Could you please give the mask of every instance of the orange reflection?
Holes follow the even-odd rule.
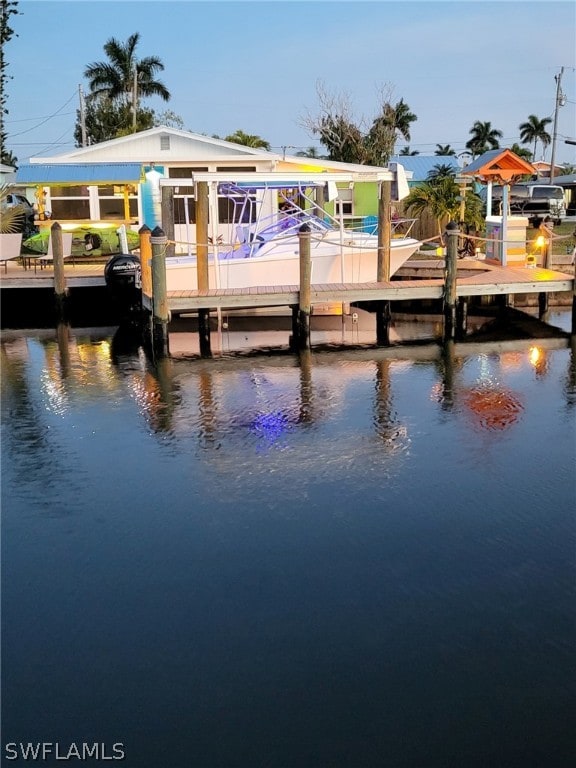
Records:
[[[518,421],[523,410],[523,404],[518,396],[509,390],[484,385],[464,391],[463,401],[471,416],[474,426],[482,429],[502,431],[508,428]]]

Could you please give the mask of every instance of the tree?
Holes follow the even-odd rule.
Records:
[[[112,37],[104,44],[104,51],[108,57],[108,61],[94,62],[85,67],[84,75],[89,81],[90,93],[86,100],[86,127],[89,140],[94,143],[146,128],[152,127],[154,114],[152,110],[140,108],[140,99],[156,96],[167,102],[171,96],[165,85],[155,75],[164,69],[162,61],[157,56],[149,56],[139,60],[135,52],[140,39],[139,33],[133,33],[124,44]],[[89,121],[89,116],[98,119],[98,126],[94,128]],[[107,124],[111,133],[105,130]],[[75,136],[79,133],[77,125]]]
[[[454,167],[448,164],[436,164],[429,172],[427,176],[427,180],[431,181],[435,181],[444,178],[455,178],[456,174]]]
[[[410,146],[405,146],[399,153],[400,156],[415,156],[419,154],[419,151],[415,150],[410,150]]]
[[[412,123],[417,120],[417,116],[411,112],[409,107],[402,99],[394,105],[388,100],[384,100],[380,115],[376,117],[366,138],[367,144],[371,152],[371,164],[378,165],[385,165],[394,151],[394,147],[398,138],[400,137],[409,142],[411,138],[410,128]],[[417,151],[410,153],[408,146],[406,154],[418,154]]]
[[[402,136],[406,141],[410,141],[410,126],[417,118],[402,99],[393,105],[390,88],[381,94],[379,112],[368,128],[364,121],[359,121],[354,118],[348,94],[330,94],[321,83],[317,83],[319,113],[315,116],[308,115],[301,120],[301,124],[311,135],[319,137],[319,141],[328,150],[328,159],[343,162],[381,166],[385,165],[394,152],[394,146],[398,137]]]
[[[296,153],[296,156],[303,157],[318,159],[326,159],[326,156],[319,154],[318,148],[314,146],[310,146],[305,150],[301,150]]]
[[[119,105],[104,97],[96,98],[89,97],[86,99],[85,114],[86,132],[89,145],[95,144],[125,135],[133,133],[133,118],[131,106],[125,104]],[[141,108],[137,110],[136,131],[147,130],[155,125],[155,114],[153,110]],[[77,110],[77,119],[74,131],[74,135],[76,146],[82,146],[82,135],[80,110]]]
[[[428,211],[436,220],[439,239],[444,246],[443,232],[448,220],[458,221],[460,215],[461,191],[453,175],[437,175],[437,176],[413,187],[403,202],[406,210],[420,216],[424,211]],[[473,191],[467,190],[465,197],[464,220],[467,225],[479,228],[482,223],[482,201]]]
[[[437,144],[436,146],[435,155],[442,156],[456,156],[456,151],[448,145]]]
[[[532,152],[526,148],[522,147],[517,143],[514,143],[510,148],[510,150],[520,157],[528,161],[528,162],[532,161],[533,157]]]
[[[153,124],[155,127],[164,126],[176,128],[182,130],[184,129],[184,121],[180,116],[171,110],[166,110],[163,112],[158,114],[154,114]]]
[[[521,142],[525,144],[533,143],[533,148],[532,157],[535,162],[537,158],[536,150],[538,141],[541,141],[544,151],[551,142],[551,136],[546,130],[546,126],[552,122],[552,118],[538,118],[535,114],[530,114],[527,121],[519,125],[520,135]]]
[[[503,134],[500,130],[492,128],[491,122],[475,121],[470,132],[471,138],[465,145],[472,153],[473,158],[489,150],[499,148],[498,138],[502,138]]]
[[[8,65],[4,57],[5,48],[5,44],[11,40],[15,33],[10,24],[10,17],[13,15],[19,15],[17,8],[18,4],[16,0],[0,0],[0,149],[0,162],[7,165],[16,166],[17,159],[12,152],[6,149],[6,145],[7,135],[5,131],[4,118],[9,112],[6,106],[6,95],[5,90],[7,83],[11,78],[6,72]]]
[[[261,148],[270,151],[270,146],[269,142],[257,135],[247,134],[241,130],[237,130],[232,134],[228,136],[223,140],[254,148]]]

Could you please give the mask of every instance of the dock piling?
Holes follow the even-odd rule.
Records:
[[[196,187],[196,233],[197,283],[199,291],[204,292],[209,290],[208,234],[209,203],[207,182],[197,182]],[[200,353],[203,358],[211,358],[210,313],[209,309],[201,308],[198,311],[198,326]]]
[[[61,225],[56,221],[51,227],[51,235],[53,259],[55,304],[57,321],[61,322],[65,320],[67,309],[67,299],[68,293],[64,268],[63,242]]]
[[[308,224],[303,224],[299,230],[300,283],[299,290],[298,331],[298,345],[300,349],[310,349],[310,325],[311,303],[311,255],[310,251],[311,241],[311,232]]]
[[[377,274],[376,278],[378,283],[391,281],[391,181],[382,181],[380,185],[380,193],[378,201],[378,234],[377,257]],[[389,346],[390,342],[391,310],[391,301],[379,301],[376,308],[376,341],[378,346]]]
[[[457,222],[451,221],[447,224],[446,231],[446,238],[447,244],[446,251],[445,272],[444,299],[444,339],[454,339],[457,326],[457,268],[459,228]]]
[[[163,357],[169,355],[168,323],[169,319],[169,314],[167,294],[165,254],[167,242],[167,238],[164,232],[160,227],[156,227],[151,234],[150,240],[152,255],[152,346],[154,354],[159,357]]]

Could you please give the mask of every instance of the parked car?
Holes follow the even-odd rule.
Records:
[[[531,218],[549,216],[559,225],[566,216],[566,208],[563,187],[556,185],[550,185],[532,182],[524,184],[514,184],[510,186],[509,193],[510,214],[523,215]],[[502,215],[502,186],[494,186],[492,192],[492,215]]]
[[[7,210],[17,208],[21,211],[21,215],[19,216],[16,231],[21,232],[26,236],[32,234],[35,230],[35,214],[33,206],[24,195],[9,192],[2,196],[2,209]]]

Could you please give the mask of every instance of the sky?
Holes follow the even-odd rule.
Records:
[[[16,34],[5,47],[8,74],[6,131],[8,147],[23,164],[32,156],[51,157],[73,149],[80,86],[88,93],[84,70],[88,64],[107,60],[102,47],[111,36],[124,43],[134,31],[141,34],[137,57],[158,56],[166,68],[158,76],[173,95],[168,103],[152,98],[144,103],[160,113],[168,109],[182,117],[186,131],[223,137],[239,130],[266,138],[274,151],[292,153],[320,143],[305,127],[306,116],[319,116],[319,85],[330,95],[347,98],[355,121],[371,122],[385,93],[395,102],[402,98],[419,119],[412,124],[410,149],[433,155],[437,144],[448,144],[462,153],[475,120],[487,121],[503,132],[502,147],[519,141],[519,125],[531,115],[554,117],[557,78],[563,66],[561,85],[566,101],[558,110],[556,161],[576,165],[576,147],[563,141],[576,138],[576,3],[550,0],[490,1],[478,0],[388,2],[381,0],[236,0],[231,2],[184,0],[18,0],[19,15],[9,19]],[[398,141],[397,152],[408,142]]]

